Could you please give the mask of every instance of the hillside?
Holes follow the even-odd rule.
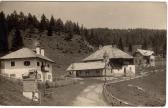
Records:
[[[83,41],[80,35],[74,35],[72,39],[68,41],[66,40],[65,39],[67,35],[68,34],[63,33],[60,35],[55,34],[57,33],[53,33],[53,36],[47,36],[45,32],[41,33],[36,32],[30,33],[27,29],[26,31],[22,31],[22,34],[25,47],[34,48],[35,48],[35,42],[37,39],[40,43],[43,48],[44,46],[45,51],[45,55],[54,60],[55,62],[55,64],[53,66],[53,73],[56,74],[56,78],[58,74],[59,75],[65,74],[65,71],[68,66],[72,63],[74,62],[78,62],[84,58],[92,52],[91,48],[89,48],[90,46],[85,42],[87,41]],[[10,37],[9,40],[10,41],[11,41],[11,37],[13,34],[13,32],[11,32],[9,36]]]
[[[0,78],[0,105],[32,105],[34,104],[30,101],[32,100],[26,99],[26,98],[22,96],[22,86],[18,84],[11,81],[5,79],[1,77]]]

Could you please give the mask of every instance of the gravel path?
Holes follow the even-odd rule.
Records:
[[[95,84],[90,86],[89,86],[84,89],[76,98],[73,102],[73,105],[76,106],[107,106],[107,104],[104,100],[102,93],[103,88],[103,84]]]

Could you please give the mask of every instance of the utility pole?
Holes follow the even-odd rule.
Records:
[[[108,51],[105,51],[103,56],[105,64],[105,80],[104,84],[106,84],[107,79],[106,78],[106,70],[109,60],[109,56],[107,52]]]

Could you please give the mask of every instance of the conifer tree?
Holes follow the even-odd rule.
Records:
[[[23,47],[24,46],[23,41],[20,30],[18,28],[17,30],[16,28],[15,33],[13,36],[12,41],[12,45],[11,50],[14,51],[19,49]]]

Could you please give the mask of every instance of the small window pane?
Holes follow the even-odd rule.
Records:
[[[40,66],[40,64],[41,63],[37,62],[37,66]]]
[[[11,63],[11,66],[15,66],[15,62],[13,60]]]
[[[24,65],[27,66],[31,65],[30,64],[30,61],[24,61]]]

